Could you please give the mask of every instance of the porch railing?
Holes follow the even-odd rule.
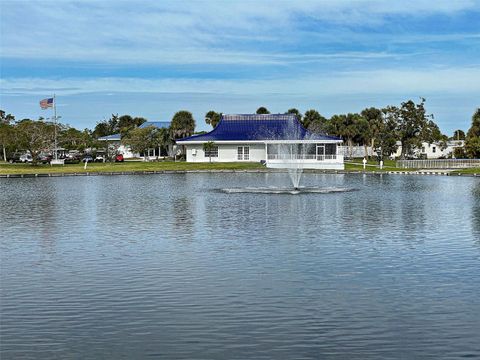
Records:
[[[268,154],[267,157],[268,160],[311,160],[316,161],[335,160],[339,160],[344,157],[341,155],[325,155],[305,154]]]

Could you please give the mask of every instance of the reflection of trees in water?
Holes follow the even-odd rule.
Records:
[[[194,226],[195,220],[193,211],[192,207],[193,205],[191,201],[195,201],[185,196],[174,198],[172,211],[173,211],[174,228],[173,231],[176,232],[176,236],[180,237],[184,237],[191,238],[193,234],[194,230]]]
[[[480,244],[480,183],[478,180],[472,190],[472,221],[473,233],[477,235],[474,240],[479,246]]]
[[[38,234],[42,251],[46,254],[54,254],[56,250],[56,238],[58,223],[58,218],[61,214],[58,214],[57,200],[58,193],[55,188],[55,182],[50,181],[52,179],[48,179],[44,181],[43,180],[40,186],[42,190],[36,193],[32,193],[31,200],[27,202],[29,217],[33,220],[31,225],[38,229]]]
[[[423,233],[426,225],[426,218],[425,197],[426,195],[431,196],[427,187],[421,180],[415,177],[408,176],[402,178],[401,187],[402,192],[399,194],[400,206],[400,216],[401,222],[399,225],[402,232],[403,239],[411,241],[413,240],[420,241],[424,241],[417,235]]]
[[[358,191],[342,195],[337,197],[337,201],[341,202],[340,213],[336,215],[342,220],[346,228],[345,237],[363,238],[374,241],[384,241],[387,237],[384,235],[391,232],[392,227],[398,226],[398,204],[389,192],[395,185],[392,181],[392,177],[366,175],[362,177],[362,183],[366,188],[359,187]],[[359,186],[354,184],[353,187]],[[385,194],[389,194],[388,198]]]

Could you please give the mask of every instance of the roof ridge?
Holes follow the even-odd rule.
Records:
[[[237,120],[291,120],[295,118],[296,118],[295,114],[283,114],[277,113],[279,114],[222,114],[221,119],[222,120],[230,121]]]

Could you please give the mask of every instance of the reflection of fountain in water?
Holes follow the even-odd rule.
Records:
[[[294,188],[276,187],[247,187],[245,188],[233,188],[221,189],[222,192],[230,194],[239,193],[269,194],[289,194],[293,195],[302,194],[329,194],[333,193],[350,192],[356,190],[352,188],[328,187],[323,188],[315,187],[298,187]]]

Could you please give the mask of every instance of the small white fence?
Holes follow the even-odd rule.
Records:
[[[448,169],[469,168],[480,167],[480,159],[438,159],[434,160],[399,160],[395,163],[397,168],[410,168],[433,169]]]

